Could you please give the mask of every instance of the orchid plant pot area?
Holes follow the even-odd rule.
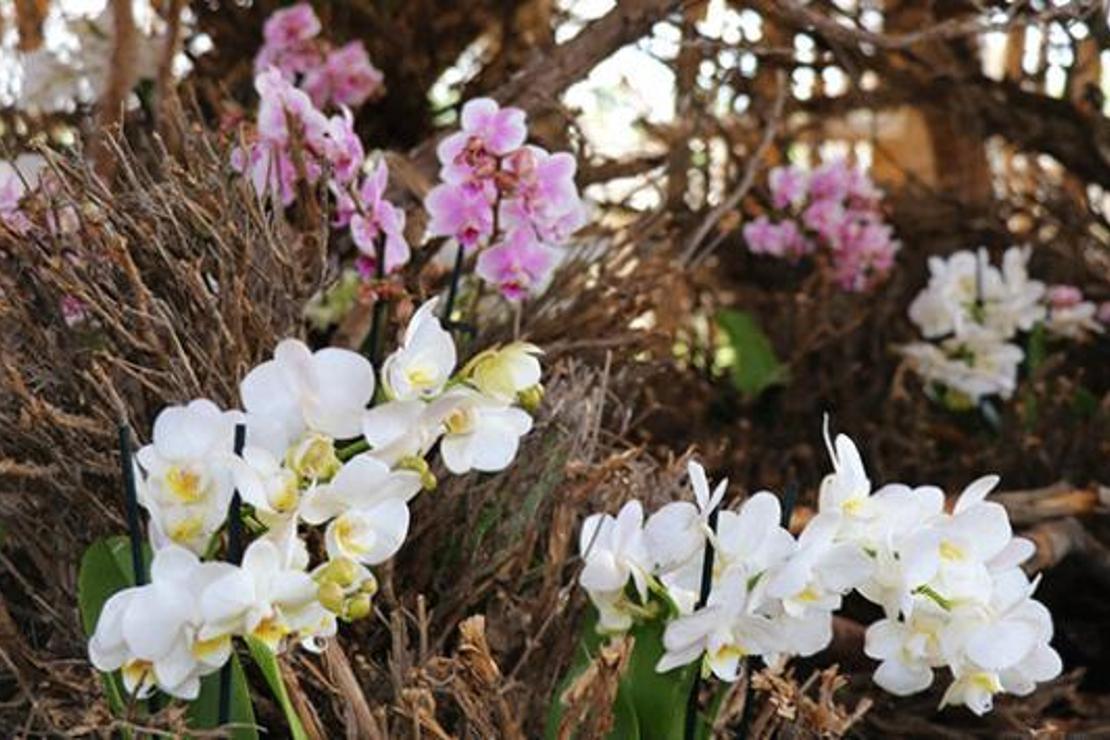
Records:
[[[969,3],[658,0],[323,2],[277,0],[41,0],[0,5],[0,737],[458,738],[668,740],[800,737],[1095,737],[1110,732],[1110,157],[1110,20],[1096,0]]]

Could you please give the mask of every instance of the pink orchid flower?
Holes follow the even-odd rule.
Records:
[[[362,143],[353,128],[354,121],[349,109],[344,108],[341,114],[333,116],[328,120],[324,145],[324,156],[331,164],[334,179],[341,184],[347,183],[355,178],[360,170],[365,159],[365,154]]]
[[[782,210],[791,207],[799,207],[806,197],[808,185],[808,176],[803,170],[795,166],[773,168],[769,174],[769,184],[774,208]]]
[[[900,243],[892,238],[892,230],[888,225],[867,219],[849,221],[844,227],[833,252],[833,268],[836,281],[845,290],[852,292],[864,292],[891,272]]]
[[[384,199],[384,194],[388,184],[388,167],[382,160],[372,174],[364,179],[357,194],[361,209],[350,216],[351,235],[356,245],[365,258],[364,262],[372,269],[377,261],[377,239],[385,238],[385,270],[391,273],[408,262],[412,253],[403,233],[406,219],[403,211]]]
[[[1083,302],[1083,293],[1078,287],[1067,284],[1057,284],[1049,287],[1046,293],[1046,299],[1049,305],[1053,308],[1064,308],[1073,307]]]
[[[521,300],[544,284],[550,276],[558,261],[558,253],[535,240],[528,230],[518,229],[509,233],[505,240],[479,254],[475,271],[481,278],[496,286],[504,297],[512,302]]]
[[[258,132],[262,139],[273,144],[284,145],[289,142],[291,135],[290,122],[298,126],[306,144],[321,150],[328,130],[328,119],[313,104],[307,94],[293,86],[277,69],[271,67],[256,77],[255,87],[260,97],[258,113]]]
[[[562,152],[553,155],[538,147],[526,146],[507,156],[504,169],[510,176],[508,180],[513,183],[510,191],[511,197],[501,203],[499,217],[507,229],[530,226],[541,240],[550,243],[558,243],[564,241],[585,222],[585,211],[575,184],[576,161],[570,153]]]
[[[501,108],[494,100],[487,98],[478,98],[469,101],[464,105],[461,114],[461,130],[445,138],[437,148],[437,155],[441,164],[441,178],[448,183],[459,183],[492,177],[497,169],[497,159],[521,147],[527,136],[525,111],[513,107]]]
[[[809,190],[810,198],[815,201],[824,200],[842,202],[849,192],[849,187],[853,178],[851,170],[842,158],[837,158],[822,165],[811,174],[809,181]]]
[[[483,239],[490,236],[493,231],[493,213],[492,208],[484,193],[461,185],[441,184],[431,190],[425,200],[425,207],[429,215],[428,231],[434,236],[446,236],[455,238],[465,248],[469,249],[474,247]]]
[[[266,44],[278,47],[288,47],[315,37],[321,30],[321,24],[312,7],[309,3],[302,2],[272,13],[266,21],[263,28],[263,37]]]
[[[847,214],[840,200],[829,198],[812,202],[802,213],[802,221],[805,227],[816,233],[827,241],[832,242],[838,237],[845,222]]]
[[[365,47],[361,41],[354,41],[328,53],[323,64],[307,71],[303,83],[303,88],[317,105],[322,107],[330,103],[355,107],[360,106],[382,89],[384,76],[372,63]]]

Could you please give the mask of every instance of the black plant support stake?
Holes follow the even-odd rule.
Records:
[[[377,293],[375,299],[371,329],[365,343],[362,348],[363,354],[368,357],[377,374],[380,357],[380,337],[385,315],[385,303],[382,293],[383,283],[386,272],[385,267],[386,251],[384,234],[380,234],[375,241],[376,258],[375,265],[375,273]]]
[[[238,490],[234,490],[230,504],[228,516],[228,538],[227,561],[235,565],[240,565],[243,553],[242,540],[241,498]],[[218,725],[224,725],[229,722],[230,708],[231,678],[232,665],[230,657],[221,669],[220,678],[218,713]],[[235,455],[241,455],[245,442],[246,428],[244,424],[237,424],[235,428],[234,451]]]
[[[703,558],[699,596],[695,609],[700,609],[706,606],[711,589],[715,552],[711,539],[707,537]],[[695,740],[697,725],[698,703],[701,685],[701,672],[700,667],[694,677],[688,698],[685,719],[685,727],[684,736],[686,740]],[[711,531],[716,534],[719,510],[719,506],[711,511],[708,518],[708,524]]]
[[[137,496],[137,487],[135,478],[130,429],[126,423],[121,423],[118,428],[118,432],[121,468],[124,485],[126,510],[134,580],[136,586],[146,585],[146,575],[142,550],[142,534],[140,525]]]
[[[464,258],[464,248],[461,243],[458,246],[457,256],[453,267],[443,318],[444,324],[451,328],[454,324],[452,315],[458,292],[461,277]]]

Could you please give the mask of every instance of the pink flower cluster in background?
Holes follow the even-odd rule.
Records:
[[[893,236],[892,227],[884,221],[880,207],[882,195],[864,171],[850,166],[843,159],[835,159],[810,172],[795,166],[774,168],[768,177],[773,214],[760,216],[744,225],[743,235],[752,253],[793,260],[821,251],[828,256],[837,284],[845,291],[864,292],[883,279],[891,270],[900,244]]]
[[[525,112],[513,107],[502,108],[492,99],[482,98],[466,102],[461,112],[461,130],[445,138],[437,148],[442,183],[431,190],[425,200],[431,235],[453,238],[465,250],[483,249],[477,259],[476,272],[482,279],[496,286],[507,299],[516,301],[536,292],[546,283],[561,256],[557,248],[585,223],[586,211],[574,181],[576,162],[571,153],[551,153],[527,143]]]
[[[260,98],[255,139],[245,147],[238,147],[232,151],[232,165],[238,172],[249,176],[260,194],[272,193],[285,205],[291,204],[296,195],[296,183],[302,176],[310,184],[316,184],[328,164],[334,181],[341,184],[349,182],[356,176],[364,158],[363,147],[353,129],[353,122],[348,112],[328,117],[317,108],[307,94],[296,87],[275,68],[271,67],[256,77],[255,86]],[[296,155],[301,154],[299,167]]]
[[[334,224],[338,227],[349,227],[353,241],[361,253],[360,268],[372,275],[377,257],[377,240],[384,240],[387,270],[394,271],[409,261],[410,249],[404,237],[405,213],[384,199],[389,170],[383,160],[370,175],[363,172],[366,157],[363,145],[353,128],[353,118],[347,108],[328,118],[313,102],[307,93],[297,87],[274,66],[256,76],[255,87],[260,97],[256,129],[249,143],[233,149],[231,159],[232,168],[250,178],[259,195],[274,197],[287,207],[295,200],[297,183],[303,179],[310,185],[317,185],[323,177],[336,202]]]
[[[264,43],[255,59],[255,73],[260,73],[272,67],[278,69],[284,77],[304,90],[317,107],[323,108],[329,105],[357,107],[383,91],[383,75],[372,63],[362,41],[354,41],[337,48],[319,37],[322,24],[309,3],[300,3],[275,12],[267,20],[263,28]]]

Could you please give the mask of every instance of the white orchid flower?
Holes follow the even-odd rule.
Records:
[[[656,672],[666,672],[676,667],[689,664],[704,655],[706,663],[715,676],[725,681],[736,681],[741,658],[751,655],[771,655],[778,651],[774,626],[770,620],[753,612],[750,605],[746,574],[736,569],[727,574],[711,591],[706,607],[685,616],[681,616],[666,625],[663,638],[664,653],[656,665]]]
[[[200,553],[206,547],[209,540],[225,519],[233,488],[231,472],[235,423],[241,417],[235,412],[224,412],[208,399],[197,399],[184,406],[168,406],[160,412],[154,423],[153,442],[138,451],[136,458],[145,476],[137,477],[139,501],[150,512],[152,545],[157,549],[171,542]]]
[[[934,668],[945,664],[941,649],[941,635],[947,620],[946,614],[934,602],[921,598],[921,604],[913,609],[911,615],[905,620],[887,618],[874,622],[866,631],[864,653],[881,662],[873,677],[874,682],[887,691],[898,696],[907,696],[925,690],[934,680]]]
[[[953,666],[954,681],[947,687],[939,705],[940,708],[963,705],[980,717],[993,709],[993,696],[1003,691],[999,675],[995,672],[982,670],[967,666]]]
[[[368,454],[361,454],[348,461],[330,482],[316,487],[308,493],[302,511],[303,519],[310,524],[322,524],[351,509],[369,509],[382,502],[396,499],[407,504],[420,490],[420,474],[407,470],[391,470],[388,465]]]
[[[985,251],[960,250],[946,258],[935,256],[929,259],[930,278],[926,288],[914,299],[909,308],[909,316],[926,338],[935,338],[962,331],[970,319],[969,311],[976,303],[995,298],[1001,294],[1003,282],[1001,273],[990,263]]]
[[[351,459],[329,483],[318,487],[308,494],[300,515],[310,524],[321,524],[330,520],[325,533],[325,544],[330,558],[344,557],[368,565],[376,565],[392,557],[403,543],[409,528],[409,512],[407,503],[421,488],[420,474],[409,470],[392,470],[384,462],[364,454]]]
[[[316,584],[304,570],[289,567],[277,545],[268,539],[257,539],[244,552],[242,563],[208,585],[200,596],[200,608],[205,621],[200,633],[202,638],[211,639],[232,634],[253,636],[263,641],[274,651],[279,651],[285,637],[296,632],[304,623],[304,615],[313,613],[316,600]]]
[[[288,448],[310,431],[335,439],[355,438],[360,433],[362,413],[373,396],[375,385],[373,366],[366,359],[354,351],[329,347],[313,352],[301,341],[287,338],[276,346],[274,358],[253,368],[240,385],[240,394],[247,416],[249,445],[267,447],[275,456],[283,457]]]
[[[688,464],[688,473],[691,487],[694,493],[695,503],[682,501],[666,504],[648,518],[644,531],[649,551],[659,571],[666,572],[680,567],[702,550],[706,539],[711,533],[708,523],[709,516],[720,504],[727,488],[728,480],[722,479],[711,492],[704,468],[692,459]]]
[[[532,417],[521,409],[507,405],[472,390],[459,388],[446,394],[438,403],[442,403],[444,434],[440,442],[440,452],[447,470],[458,476],[472,470],[484,472],[497,472],[505,469],[515,457],[519,448],[520,438],[532,428]]]
[[[512,403],[520,393],[537,386],[541,381],[542,371],[538,356],[544,354],[540,348],[530,343],[517,341],[499,348],[488,349],[480,353],[467,363],[462,374],[473,386],[483,394],[506,403]]]
[[[455,368],[457,357],[456,347],[450,333],[444,330],[434,311],[439,299],[433,298],[421,306],[413,316],[404,333],[401,346],[386,359],[382,367],[382,377],[390,396],[398,400],[428,399],[441,394]]]
[[[824,438],[835,471],[823,478],[819,492],[819,512],[824,513],[835,513],[843,516],[842,522],[848,529],[858,523],[867,521],[875,516],[874,502],[870,499],[871,485],[858,450],[853,441],[846,434],[838,434],[835,441],[835,448],[830,438],[827,415],[824,421]]]
[[[1012,246],[1005,251],[1002,262],[1002,285],[997,298],[986,307],[984,323],[1001,336],[1012,337],[1017,331],[1030,331],[1037,322],[1045,319],[1046,311],[1043,300],[1047,289],[1043,282],[1031,279],[1028,273],[1028,263],[1032,253],[1031,247]]]
[[[142,699],[156,688],[174,697],[191,700],[198,696],[201,677],[219,669],[230,657],[230,640],[225,634],[209,637],[201,635],[202,617],[198,596],[210,585],[235,568],[223,563],[201,563],[192,552],[170,544],[155,553],[150,570],[151,582],[145,586],[129,588],[114,594],[105,604],[88,647],[90,660],[99,671],[120,670],[125,688]]]
[[[990,592],[991,573],[987,563],[1004,552],[1012,538],[1012,530],[1006,509],[998,503],[985,501],[985,497],[997,484],[1000,478],[992,475],[980,478],[968,485],[958,498],[951,515],[934,525],[938,540],[939,567],[935,581],[936,590],[950,599],[974,598],[979,595]]]
[[[990,598],[987,603],[964,603],[954,606],[942,639],[943,647],[950,662],[964,664],[987,671],[1001,674],[1009,673],[1015,685],[1023,689],[1030,680],[1028,674],[1039,676],[1045,669],[1059,665],[1058,655],[1053,661],[1049,643],[1053,634],[1051,616],[1043,604],[1031,598],[1037,582],[1029,580],[1020,569],[1014,568],[995,575],[992,579]],[[1033,682],[1047,680],[1060,673],[1058,668],[1051,676],[1033,678]]]
[[[869,600],[883,608],[887,618],[896,618],[899,614],[908,615],[912,613],[915,603],[914,594],[921,586],[926,585],[934,578],[940,566],[939,537],[933,529],[923,529],[898,537],[892,536],[874,549],[874,562],[871,576],[857,587],[858,592]]]
[[[268,525],[295,515],[302,499],[299,476],[286,466],[268,450],[262,447],[246,446],[234,466],[234,478],[236,487],[244,502],[253,506],[263,523]]]
[[[362,421],[362,432],[371,449],[369,454],[393,467],[406,458],[423,458],[434,445],[444,431],[443,420],[452,402],[438,399],[430,404],[422,400],[415,399],[402,401],[389,401],[377,405],[364,413]]]
[[[820,609],[809,609],[800,615],[793,616],[785,612],[773,618],[772,623],[775,637],[769,649],[761,656],[769,666],[779,666],[792,656],[806,657],[811,656],[828,647],[833,638],[833,611]]]
[[[830,612],[840,607],[842,595],[865,581],[871,574],[874,566],[872,561],[858,545],[848,542],[836,542],[835,537],[842,523],[838,514],[821,513],[814,517],[800,535],[796,552],[767,576],[766,595],[781,600],[784,611],[791,617],[801,617],[813,610]]]
[[[641,502],[634,500],[624,504],[616,517],[606,514],[594,514],[587,518],[581,528],[578,550],[586,563],[579,577],[580,584],[591,593],[615,594],[623,591],[631,577],[641,601],[646,601],[651,562],[643,531],[643,512]]]
[[[795,551],[796,544],[789,532],[781,526],[781,507],[778,497],[768,491],[760,491],[746,499],[737,512],[725,510],[720,513],[715,541],[715,572],[723,572],[730,569],[739,569],[751,576],[756,576],[782,561]]]

